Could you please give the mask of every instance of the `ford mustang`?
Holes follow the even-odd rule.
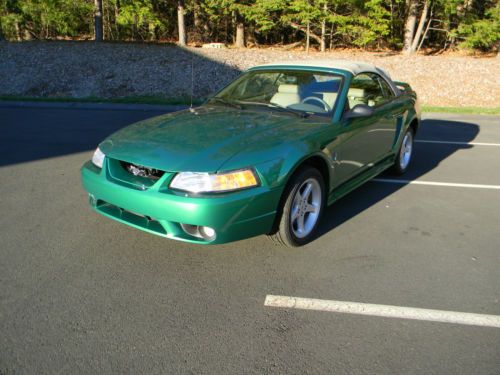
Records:
[[[420,124],[420,113],[416,94],[407,83],[393,81],[385,71],[368,63],[329,60],[325,61],[305,61],[267,64],[251,68],[198,107],[145,120],[117,131],[99,144],[92,157],[81,169],[83,185],[88,194],[91,207],[100,214],[136,228],[168,238],[202,244],[217,244],[265,234],[277,242],[289,246],[301,246],[313,240],[324,208],[388,168],[395,174],[403,174],[410,166],[414,137]]]

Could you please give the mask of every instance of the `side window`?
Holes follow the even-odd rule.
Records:
[[[386,97],[380,84],[378,75],[371,73],[361,73],[354,77],[351,82],[348,92],[348,99],[349,107],[352,108],[358,104],[365,104],[371,107],[378,106],[386,101]]]
[[[391,99],[395,97],[395,95],[389,85],[383,78],[379,77],[378,80],[384,94],[384,97],[386,98],[386,102],[387,101],[393,100]]]

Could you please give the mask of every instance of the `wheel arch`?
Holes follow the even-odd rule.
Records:
[[[329,190],[330,182],[333,172],[330,164],[326,158],[322,153],[318,152],[319,153],[310,154],[302,158],[296,162],[290,170],[287,178],[284,185],[286,188],[294,176],[299,170],[305,166],[310,166],[316,168],[321,174],[325,183],[325,187],[327,191]]]
[[[283,205],[287,197],[289,191],[290,183],[298,172],[304,167],[309,166],[318,170],[322,176],[324,181],[326,196],[324,202],[325,206],[327,204],[331,177],[333,173],[330,170],[330,166],[325,157],[320,154],[316,153],[307,156],[297,161],[288,174],[283,186],[284,186],[278,205],[276,213],[276,218],[269,233],[270,234],[275,233],[278,227],[279,219],[282,213]]]
[[[328,195],[330,188],[330,183],[333,172],[328,162],[325,157],[320,154],[316,153],[315,154],[311,154],[303,158],[296,162],[294,166],[292,167],[284,184],[284,188],[280,202],[280,206],[284,195],[286,195],[287,189],[290,183],[294,177],[303,167],[308,166],[312,167],[318,170],[322,176],[324,181],[325,187],[325,191]]]
[[[418,130],[420,126],[420,122],[418,118],[416,118],[416,117],[412,119],[409,124],[409,129],[410,127],[413,131],[413,134],[416,135]]]
[[[296,170],[298,170],[304,166],[308,165],[317,169],[321,174],[323,178],[325,185],[326,190],[329,191],[330,179],[330,167],[326,160],[322,156],[318,155],[312,155],[304,160],[297,166]]]

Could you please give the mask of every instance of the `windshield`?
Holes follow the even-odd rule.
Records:
[[[327,116],[331,115],[336,103],[342,80],[340,75],[329,73],[305,71],[281,70],[268,70],[264,71],[252,71],[244,74],[212,98],[211,102],[223,105],[256,105],[274,108],[286,109],[292,112]]]

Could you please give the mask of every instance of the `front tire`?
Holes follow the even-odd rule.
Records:
[[[276,242],[285,246],[294,247],[305,245],[313,239],[325,205],[325,186],[323,178],[320,172],[316,169],[312,167],[305,167],[293,176],[284,193],[284,200],[278,212],[276,220],[278,224],[275,232],[269,236]]]
[[[413,153],[413,148],[414,130],[410,127],[406,132],[403,137],[403,141],[402,142],[391,171],[393,174],[400,175],[404,174],[408,169],[410,165],[411,160]]]

